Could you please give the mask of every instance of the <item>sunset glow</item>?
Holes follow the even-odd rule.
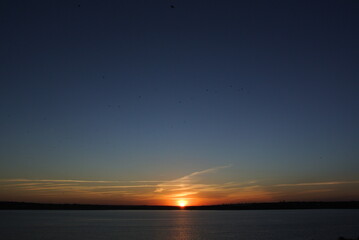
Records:
[[[177,202],[178,206],[180,206],[182,208],[186,206],[188,202],[184,200],[180,200]]]

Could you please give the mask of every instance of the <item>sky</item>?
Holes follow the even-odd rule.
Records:
[[[199,205],[246,202],[359,200],[359,93],[359,2],[355,0],[299,1],[172,0],[88,1],[79,0],[49,1],[2,0],[0,4],[0,161],[0,201],[20,201],[66,203],[175,205],[181,200],[190,205]]]

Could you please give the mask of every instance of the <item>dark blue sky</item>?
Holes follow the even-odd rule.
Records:
[[[28,179],[165,180],[175,179],[192,172],[219,166],[231,166],[213,176],[213,181],[261,181],[274,184],[335,181],[356,181],[359,167],[358,125],[359,31],[359,1],[195,1],[191,0],[155,1],[132,1],[1,1],[0,6],[0,77],[1,81],[0,96],[0,176],[4,179],[24,178]],[[348,193],[336,189],[333,196],[350,198]]]

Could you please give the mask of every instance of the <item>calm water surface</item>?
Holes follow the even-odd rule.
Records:
[[[159,240],[178,240],[197,239],[201,240],[224,239],[263,240],[284,240],[291,239],[295,240],[328,239],[336,240],[340,236],[355,238],[359,236],[359,210],[280,210],[236,211],[197,211],[175,210],[169,211],[165,210],[127,211],[120,210],[108,211],[20,211],[0,211],[0,240],[77,240],[81,239],[90,240],[154,239]]]

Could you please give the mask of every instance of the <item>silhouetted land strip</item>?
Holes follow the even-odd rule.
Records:
[[[181,209],[190,210],[264,210],[297,209],[359,209],[359,201],[347,201],[343,202],[284,202],[262,203],[251,203],[229,204],[218,205],[196,206],[188,206],[184,208],[176,206],[162,206],[154,205],[156,206],[144,205],[99,205],[77,204],[52,204],[38,203],[16,202],[0,202],[0,210],[177,210]]]

